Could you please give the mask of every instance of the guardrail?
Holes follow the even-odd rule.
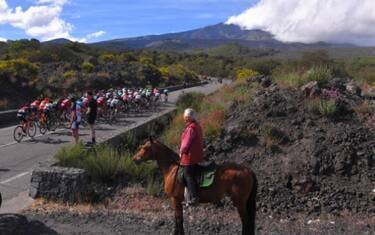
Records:
[[[1,111],[0,114],[0,127],[8,126],[14,124],[15,124],[19,121],[18,120],[16,117],[17,111],[19,110],[10,110],[6,111]],[[208,84],[208,82],[200,82],[198,83],[194,83],[183,85],[173,86],[162,88],[160,89],[168,89],[170,93],[171,92],[187,88],[189,88],[206,84]]]

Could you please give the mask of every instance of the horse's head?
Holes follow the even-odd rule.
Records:
[[[154,155],[152,150],[154,142],[151,136],[149,139],[145,144],[140,146],[138,149],[137,153],[134,155],[133,160],[136,164],[139,164],[146,161],[151,160],[155,160]]]

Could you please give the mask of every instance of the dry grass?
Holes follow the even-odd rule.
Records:
[[[353,107],[354,112],[360,115],[371,114],[373,113],[373,109],[369,103],[368,101],[365,101],[360,104],[360,105]]]
[[[246,79],[239,79],[229,85],[225,85],[223,88],[211,95],[203,97],[196,95],[185,95],[187,101],[182,100],[180,103],[186,104],[190,103],[200,107],[195,107],[195,109],[200,110],[199,114],[199,118],[205,137],[213,137],[219,134],[228,110],[233,103],[237,103],[240,107],[248,104],[252,101],[251,95],[256,87],[249,87],[246,83]],[[182,116],[182,110],[180,109],[172,123],[167,129],[161,137],[162,141],[175,150],[180,143],[180,137],[185,125]]]

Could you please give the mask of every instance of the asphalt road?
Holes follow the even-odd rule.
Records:
[[[32,202],[32,199],[28,197],[28,192],[32,170],[39,165],[53,160],[53,156],[61,147],[72,143],[72,138],[69,129],[59,129],[53,133],[48,133],[42,137],[37,131],[37,136],[33,140],[29,139],[25,139],[20,143],[16,143],[13,139],[13,131],[15,126],[0,129],[0,191],[3,197],[3,204],[0,210],[0,213],[11,212],[12,213],[24,208]],[[129,115],[120,119],[120,121],[114,125],[103,124],[99,123],[97,126],[97,140],[100,142],[110,138],[117,133],[126,131],[136,124],[142,123],[154,118],[155,113],[142,113],[142,115]],[[184,92],[194,91],[208,94],[213,92],[223,85],[216,83],[198,87],[191,88],[174,92],[169,95],[169,99],[170,103],[163,106],[160,111],[173,108],[173,103],[177,100],[178,96]],[[80,130],[80,139],[85,142],[90,141],[90,135],[87,127]]]

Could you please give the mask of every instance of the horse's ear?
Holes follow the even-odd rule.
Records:
[[[152,144],[153,142],[154,141],[152,136],[150,134],[149,139],[149,140]]]

